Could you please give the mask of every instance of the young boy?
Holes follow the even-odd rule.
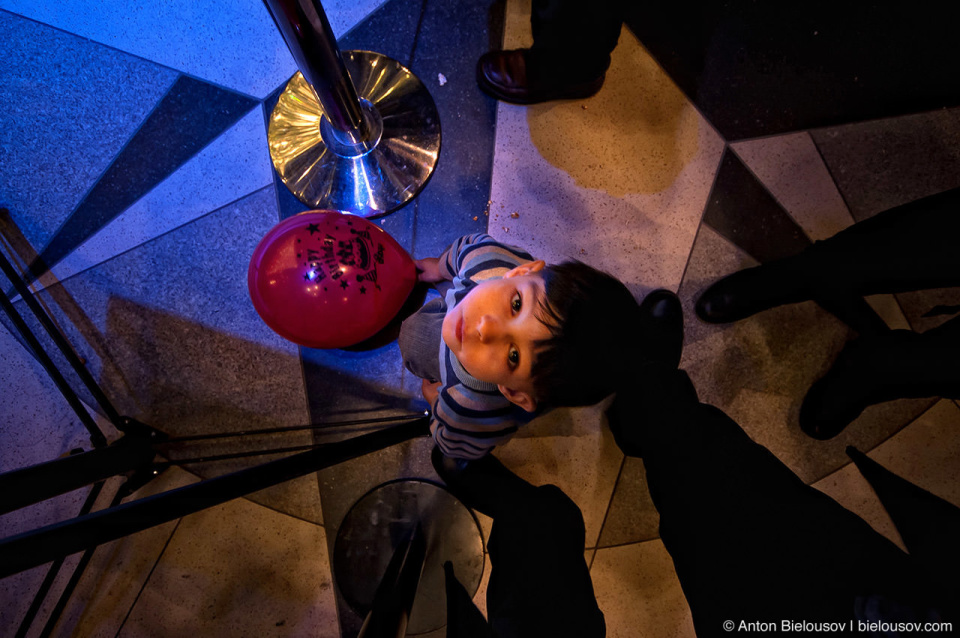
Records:
[[[431,433],[445,456],[467,459],[479,458],[511,437],[519,427],[551,407],[592,405],[612,393],[634,364],[637,351],[638,304],[623,284],[612,277],[574,260],[550,267],[518,248],[499,243],[484,233],[460,237],[440,257],[417,260],[420,281],[431,283],[453,281],[443,297],[430,302],[402,323],[399,343],[405,367],[423,380],[422,393],[432,409]]]

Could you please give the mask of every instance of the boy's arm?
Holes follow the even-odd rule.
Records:
[[[427,403],[430,405],[432,410],[435,410],[435,407],[441,382],[440,381],[432,382],[426,379],[422,379],[422,394]]]
[[[453,281],[463,268],[474,268],[476,263],[487,262],[491,267],[508,269],[519,264],[534,260],[531,256],[524,250],[498,242],[488,234],[478,233],[457,238],[438,258],[428,258],[414,261],[419,272],[418,277],[420,282],[435,283],[443,281]]]
[[[503,397],[502,405],[483,405],[468,398],[470,390],[461,385],[450,387],[440,387],[436,402],[432,404],[433,413],[430,428],[431,434],[443,454],[448,457],[467,459],[475,459],[483,456],[499,445],[510,439],[516,432],[520,424],[515,417],[518,409]],[[455,400],[459,396],[461,400]]]

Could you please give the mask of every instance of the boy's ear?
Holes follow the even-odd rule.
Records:
[[[526,411],[531,413],[535,411],[537,406],[537,400],[530,394],[523,391],[511,389],[504,385],[498,385],[499,390],[508,400],[517,405]]]
[[[537,260],[529,263],[519,265],[508,271],[503,276],[503,278],[507,278],[525,275],[541,271],[545,266],[545,262],[542,260]]]

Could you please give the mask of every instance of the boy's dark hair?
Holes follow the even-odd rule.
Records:
[[[573,260],[545,267],[542,272],[545,288],[545,298],[541,300],[538,317],[550,329],[551,337],[538,343],[531,371],[534,392],[539,405],[545,407],[566,407],[592,405],[614,392],[619,384],[636,364],[636,337],[639,321],[639,305],[627,288],[617,279],[578,261]]]

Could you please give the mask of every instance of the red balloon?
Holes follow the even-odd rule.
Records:
[[[414,262],[401,246],[384,230],[363,218],[333,211],[308,211],[282,221],[267,233],[254,251],[248,270],[248,288],[254,307],[267,325],[284,338],[310,348],[343,348],[364,341],[383,329],[398,312],[415,285],[417,277]]]

